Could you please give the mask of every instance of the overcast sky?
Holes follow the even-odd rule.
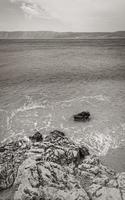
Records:
[[[125,0],[0,0],[0,30],[35,30],[33,31],[40,30],[65,31],[83,31],[87,32],[94,31],[112,31],[125,30]]]

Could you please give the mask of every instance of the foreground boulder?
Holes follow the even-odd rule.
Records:
[[[86,111],[79,113],[73,116],[74,117],[74,121],[83,122],[85,122],[90,120],[90,113],[88,112],[84,112]]]
[[[118,174],[104,166],[96,156],[90,155],[88,149],[84,146],[78,146],[72,141],[66,137],[64,133],[59,131],[55,130],[48,135],[42,140],[27,139],[23,139],[10,142],[12,143],[5,144],[0,147],[0,188],[1,194],[0,198],[4,199],[15,200],[74,200],[125,200],[125,173]],[[7,197],[6,191],[9,187],[9,194]]]

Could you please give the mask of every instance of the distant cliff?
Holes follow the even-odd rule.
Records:
[[[43,31],[23,31],[5,32],[1,31],[0,34],[0,39],[61,39],[59,38],[66,39],[98,39],[119,38],[125,38],[125,31],[111,32],[88,32],[90,33],[84,32],[61,32]]]

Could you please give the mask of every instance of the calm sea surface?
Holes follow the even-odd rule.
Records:
[[[111,151],[108,155],[109,149],[114,149],[115,155],[119,155],[115,157],[115,163],[120,161],[120,166],[119,170],[125,170],[125,158],[124,154],[125,146],[125,39],[95,40],[63,40],[0,40],[0,141],[15,135],[30,135],[36,129],[40,130],[44,135],[51,130],[58,129],[64,131],[67,135],[77,142],[86,144],[94,152],[102,156],[107,155],[109,161],[114,155]],[[91,121],[86,123],[79,123],[73,122],[72,115],[85,110],[90,112],[92,117]],[[119,168],[115,164],[113,163],[114,167]]]

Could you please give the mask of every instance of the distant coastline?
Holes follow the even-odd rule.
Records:
[[[10,31],[0,31],[0,39],[110,39],[121,38],[125,38],[125,31],[107,32],[62,32],[44,31]]]

